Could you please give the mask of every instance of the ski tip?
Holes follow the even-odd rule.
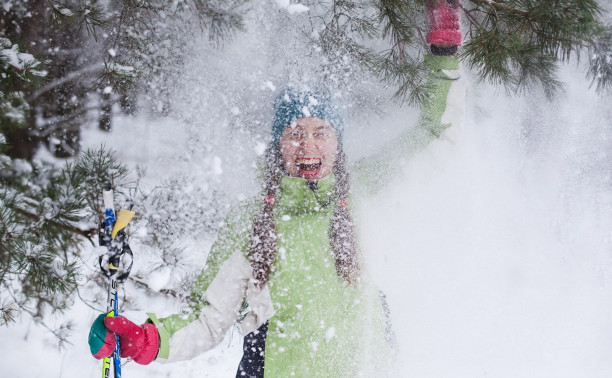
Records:
[[[106,191],[110,191],[112,188],[111,184],[112,183],[108,182],[104,185],[104,190]]]

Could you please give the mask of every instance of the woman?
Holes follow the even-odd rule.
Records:
[[[190,312],[159,319],[153,313],[146,324],[138,326],[123,317],[97,317],[90,333],[90,348],[97,359],[110,355],[114,347],[116,334],[121,338],[122,357],[131,357],[136,363],[147,364],[155,359],[172,361],[188,359],[213,348],[222,340],[227,330],[239,320],[244,337],[244,353],[237,376],[331,376],[383,376],[384,358],[389,350],[390,340],[383,299],[375,288],[362,278],[358,251],[349,204],[354,197],[376,191],[396,172],[399,161],[421,149],[438,136],[449,124],[442,124],[443,113],[450,114],[446,96],[457,81],[458,60],[454,55],[461,42],[457,2],[436,1],[428,4],[430,31],[427,37],[433,52],[424,59],[430,70],[431,100],[424,110],[420,125],[406,132],[381,154],[348,168],[342,147],[343,121],[326,93],[306,88],[289,88],[280,93],[276,100],[271,143],[266,154],[267,173],[263,198],[247,204],[230,214],[211,251],[205,268],[195,283],[192,294],[196,304]],[[349,171],[358,190],[352,195]]]

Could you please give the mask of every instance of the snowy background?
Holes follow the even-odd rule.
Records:
[[[565,90],[550,102],[536,91],[518,98],[477,80],[474,73],[466,71],[469,87],[465,121],[455,142],[441,139],[410,161],[403,171],[382,193],[363,202],[357,216],[363,245],[372,275],[387,294],[400,347],[398,377],[612,377],[612,111],[610,95],[598,95],[586,84],[581,66],[572,63],[562,69]],[[303,21],[304,9],[279,2],[267,2],[250,12],[245,31],[217,50],[195,37],[187,65],[173,85],[173,113],[162,119],[142,115],[118,118],[111,133],[102,133],[93,125],[84,131],[82,146],[95,148],[102,144],[116,148],[122,161],[133,168],[139,165],[148,171],[142,185],[153,187],[178,176],[182,190],[206,189],[217,194],[220,214],[234,201],[257,193],[257,162],[266,144],[273,94],[288,81],[311,77],[317,60],[287,24]],[[66,316],[77,320],[71,343],[60,350],[52,335],[25,316],[17,325],[0,329],[3,377],[99,377],[102,364],[90,356],[87,341],[89,326],[99,312],[78,301]],[[350,160],[365,156],[394,138],[404,128],[414,126],[419,111],[388,101],[389,93],[373,79],[362,78],[343,89],[340,100],[347,115],[345,145]],[[214,351],[187,362],[141,366],[131,362],[124,367],[125,377],[233,377],[241,354],[241,339],[237,328]],[[181,242],[188,253],[180,269],[158,269],[146,279],[154,290],[173,285],[203,266],[213,235],[209,233],[182,238]],[[142,323],[150,310],[163,316],[180,310],[182,305],[161,295],[136,297],[125,315]],[[156,253],[137,243],[148,231],[136,228],[133,244],[136,272],[149,270]],[[98,250],[89,246],[89,269],[95,270]],[[83,296],[92,288],[83,282]],[[274,13],[277,22],[264,22]]]

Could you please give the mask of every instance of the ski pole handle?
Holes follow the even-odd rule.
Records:
[[[112,189],[109,183],[103,192],[104,209],[105,219],[105,236],[110,236],[116,220],[114,210],[114,202],[113,193]]]

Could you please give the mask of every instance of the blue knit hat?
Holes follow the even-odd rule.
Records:
[[[314,117],[322,119],[328,122],[335,131],[339,142],[342,143],[342,138],[344,127],[343,121],[338,109],[332,102],[329,93],[323,90],[312,90],[306,87],[301,88],[289,87],[281,91],[276,98],[275,103],[275,112],[272,124],[272,134],[273,144],[277,145],[285,127],[300,118],[310,117]]]

